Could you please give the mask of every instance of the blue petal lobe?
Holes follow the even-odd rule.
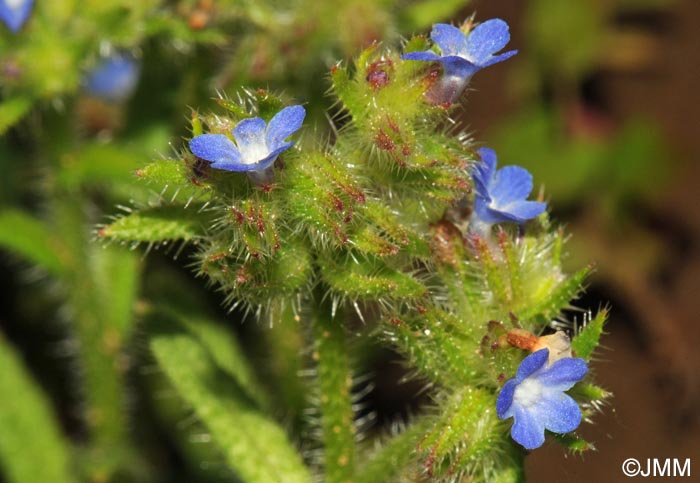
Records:
[[[274,161],[274,157],[270,163],[267,157],[265,159],[257,163],[248,164],[238,161],[223,161],[215,163],[212,163],[211,167],[218,169],[230,171],[235,172],[239,172],[256,171],[264,169]]]
[[[480,67],[469,61],[459,56],[455,56],[451,55],[442,57],[437,60],[443,64],[445,75],[457,77],[464,79],[468,79],[481,69]]]
[[[518,53],[518,50],[512,50],[499,55],[492,56],[480,64],[480,67],[484,68],[492,65],[506,60],[512,57]]]
[[[192,138],[189,143],[190,149],[197,157],[213,162],[212,166],[221,169],[234,170],[227,167],[221,167],[235,165],[241,163],[241,157],[239,152],[235,145],[227,136],[220,134],[204,134]]]
[[[511,220],[518,223],[523,223],[538,216],[546,210],[547,203],[531,201],[517,201],[507,205],[498,207],[498,211]]]
[[[282,146],[270,153],[264,158],[254,163],[230,162],[214,164],[211,166],[216,168],[239,172],[261,171],[272,165],[275,161],[280,153],[293,145],[292,141],[284,144]]]
[[[472,172],[472,176],[478,193],[485,198],[490,201],[489,187],[495,174],[496,162],[497,164],[495,151],[489,148],[480,148],[477,152],[481,158],[481,162],[477,163],[473,168]]]
[[[480,157],[483,164],[486,168],[485,172],[490,174],[488,175],[492,177],[497,165],[497,156],[494,150],[488,147],[484,147],[477,150],[477,153]]]
[[[542,398],[530,411],[534,418],[543,423],[545,428],[556,433],[566,433],[574,430],[580,425],[582,416],[578,404],[569,396],[560,391],[552,390],[542,396]]]
[[[407,53],[402,55],[401,58],[405,60],[409,60],[432,61],[438,61],[442,58],[434,52],[430,51],[425,51],[421,52],[413,52]]]
[[[6,0],[0,0],[0,18],[13,32],[17,32],[28,19],[31,13],[33,5],[33,0],[26,0],[22,2],[15,7],[11,7]]]
[[[576,383],[583,379],[588,371],[588,367],[584,359],[567,357],[557,360],[545,370],[540,372],[536,377],[541,383],[550,388],[555,388],[561,392],[570,388]]]
[[[489,195],[494,201],[493,208],[498,209],[515,201],[520,201],[526,199],[531,193],[533,186],[532,176],[526,169],[519,166],[507,166],[497,171],[493,184],[489,188]]]
[[[506,22],[500,19],[492,19],[482,23],[473,29],[470,33],[467,40],[466,50],[470,59],[476,63],[480,64],[487,60],[493,54],[505,47],[510,39],[509,28]]]
[[[479,220],[485,223],[490,224],[513,222],[519,223],[523,220],[518,219],[507,213],[491,209],[489,206],[492,200],[479,196],[475,196],[474,210]]]
[[[538,414],[527,410],[519,406],[514,406],[514,423],[511,429],[511,435],[513,439],[527,449],[531,450],[540,447],[544,442],[544,423],[538,419]]]
[[[521,363],[516,374],[516,380],[520,382],[544,366],[548,359],[549,353],[549,349],[542,349],[527,356]]]
[[[478,168],[473,168],[472,177],[475,188],[476,194],[484,198],[490,203],[490,199],[488,196],[488,192],[487,185],[484,178],[483,173],[481,173]]]
[[[270,154],[270,156],[274,156],[275,158],[282,152],[290,148],[294,143],[292,142],[288,142],[280,144],[275,150],[273,150]]]
[[[431,38],[435,44],[437,44],[441,51],[442,56],[450,56],[455,55],[465,57],[467,52],[467,38],[464,32],[463,32],[458,28],[448,24],[437,23],[439,24],[435,24],[431,32]]]
[[[510,410],[513,402],[514,393],[518,383],[515,379],[510,379],[502,388],[498,396],[496,403],[497,414],[500,419],[505,419],[509,417],[511,412]]]
[[[234,128],[233,131],[234,138],[236,139],[238,147],[241,152],[247,150],[247,148],[253,144],[264,143],[264,135],[266,124],[264,120],[258,117],[241,120]]]
[[[211,166],[213,168],[229,171],[236,172],[250,171],[254,165],[240,162],[240,160],[222,160],[212,163]]]
[[[271,119],[267,127],[265,136],[267,145],[270,150],[275,150],[283,144],[285,139],[300,129],[306,114],[304,107],[297,105],[284,108]]]

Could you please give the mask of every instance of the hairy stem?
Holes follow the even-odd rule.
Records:
[[[313,357],[317,365],[317,374],[319,390],[319,406],[321,417],[321,438],[324,446],[325,482],[330,483],[352,482],[355,460],[355,431],[351,392],[352,383],[346,337],[344,330],[340,322],[341,318],[338,313],[334,314],[328,303],[321,303],[316,308],[313,324],[313,334],[315,341]]]

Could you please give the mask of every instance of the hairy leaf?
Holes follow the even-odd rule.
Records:
[[[593,353],[599,344],[600,338],[603,333],[603,329],[607,316],[607,310],[601,310],[594,319],[589,322],[571,341],[571,348],[575,355],[586,360],[590,359]]]
[[[63,262],[59,254],[58,243],[51,231],[42,221],[24,212],[17,210],[8,209],[0,212],[0,246],[1,246],[54,274],[60,273],[63,269]]]
[[[6,100],[0,104],[0,135],[2,135],[10,128],[24,117],[28,113],[32,106],[32,99],[28,97],[15,97]]]
[[[3,338],[0,338],[0,390],[3,395],[0,401],[0,458],[4,475],[9,483],[34,483],[38,482],[71,483],[75,481],[69,470],[70,464],[68,444],[61,432],[48,399],[24,368],[19,357]]]
[[[100,230],[100,236],[117,240],[143,242],[163,242],[177,240],[190,241],[204,236],[206,228],[211,221],[211,217],[209,213],[201,211],[198,206],[191,206],[187,208],[179,205],[167,205],[137,211],[122,217]]]
[[[161,333],[154,334],[151,340],[151,348],[159,364],[181,396],[192,408],[211,433],[213,441],[221,450],[226,461],[241,477],[245,483],[267,483],[272,481],[285,483],[310,482],[311,477],[296,450],[290,443],[281,427],[254,408],[250,401],[236,388],[232,380],[216,366],[202,345],[191,336],[181,332]]]

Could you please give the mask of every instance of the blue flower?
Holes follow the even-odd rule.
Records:
[[[294,133],[300,128],[305,117],[305,110],[301,105],[287,107],[283,109],[273,117],[267,125],[264,120],[258,117],[243,120],[234,127],[232,132],[236,144],[227,136],[222,134],[204,134],[194,137],[189,143],[191,151],[198,157],[210,161],[213,168],[231,171],[262,171],[272,165],[279,154],[292,146],[294,142],[285,142],[285,139]]]
[[[17,32],[28,19],[33,6],[33,0],[0,0],[0,18],[12,31]]]
[[[140,64],[132,55],[125,53],[115,53],[103,59],[99,63],[86,77],[83,82],[85,88],[88,93],[94,96],[109,102],[120,102],[125,100],[132,94],[136,87],[138,82],[140,71]]]
[[[525,169],[518,166],[509,166],[496,170],[497,160],[495,152],[488,148],[482,148],[477,151],[483,161],[473,169],[472,176],[476,191],[474,206],[474,215],[480,223],[490,225],[495,223],[510,222],[522,223],[539,215],[546,210],[546,203],[541,202],[527,201],[533,187],[532,175]]]
[[[550,365],[547,364],[549,353],[548,349],[542,349],[526,357],[519,366],[516,377],[506,382],[498,396],[496,404],[497,414],[500,419],[514,418],[511,434],[513,439],[527,449],[539,448],[544,442],[544,429],[557,433],[567,433],[577,428],[581,421],[581,411],[576,402],[564,392],[569,389],[577,382],[583,379],[588,370],[586,363],[583,359],[566,357],[559,359]]]
[[[401,58],[408,60],[437,61],[443,64],[446,76],[468,79],[478,71],[486,67],[505,60],[516,54],[518,50],[514,50],[497,55],[493,55],[504,47],[510,41],[509,27],[502,19],[492,19],[478,25],[467,35],[460,29],[448,24],[435,24],[431,34],[431,38],[441,51],[441,56],[432,51],[406,53]]]

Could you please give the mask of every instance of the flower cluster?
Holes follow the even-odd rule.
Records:
[[[20,29],[28,19],[32,11],[34,0],[0,0],[0,19],[6,24],[8,28],[14,32],[20,31]]]
[[[259,117],[244,119],[235,126],[232,131],[236,144],[228,136],[221,134],[204,134],[194,137],[190,142],[190,149],[197,157],[210,161],[213,168],[230,171],[262,171],[272,165],[279,154],[292,146],[294,142],[284,142],[287,138],[300,129],[306,114],[305,109],[301,106],[297,105],[284,108],[272,118],[268,124]]]
[[[283,141],[299,129],[306,113],[301,106],[292,106],[281,111],[270,122],[268,127],[261,118],[246,119],[240,122],[232,131],[236,144],[226,135],[218,134],[205,134],[197,136],[190,141],[190,149],[197,157],[210,161],[213,168],[231,171],[243,171],[252,172],[263,171],[273,163],[279,153],[289,148],[293,143]],[[493,55],[503,48],[510,40],[508,25],[501,19],[492,19],[477,26],[467,35],[459,29],[448,24],[436,24],[430,36],[440,49],[443,55],[438,55],[432,51],[407,53],[401,57],[406,60],[439,61],[445,66],[445,74],[440,88],[432,93],[432,103],[452,102],[459,95],[472,75],[483,68],[505,60],[516,54],[516,49],[499,55]]]
[[[498,417],[502,419],[514,418],[511,434],[513,439],[527,449],[534,449],[543,445],[545,429],[557,433],[567,433],[577,428],[581,421],[581,411],[576,402],[564,392],[582,379],[589,370],[584,359],[567,357],[556,360],[548,365],[549,349],[542,349],[526,357],[519,366],[516,377],[506,382],[498,396],[496,405]]]

